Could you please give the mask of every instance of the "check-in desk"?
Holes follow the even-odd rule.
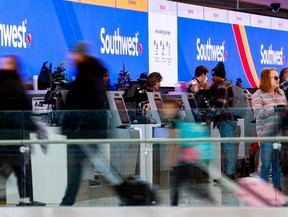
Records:
[[[160,93],[147,93],[148,98],[151,109],[150,111],[145,112],[145,119],[147,123],[140,124],[134,123],[130,119],[121,92],[117,91],[112,92],[107,92],[108,99],[111,112],[111,121],[112,119],[111,128],[111,138],[132,138],[149,139],[154,138],[155,130],[161,128],[161,124],[164,116],[159,114],[159,112],[163,112],[163,102]],[[154,144],[144,142],[139,144],[122,144],[110,146],[111,153],[120,153],[119,155],[115,154],[112,160],[118,162],[115,166],[117,171],[118,171],[123,175],[140,175],[141,179],[153,184],[153,167],[155,158],[153,155]]]
[[[212,144],[214,148],[214,158],[211,162],[211,164],[215,167],[219,169],[218,177],[211,177],[211,181],[215,178],[219,178],[221,175],[220,170],[221,172],[221,160],[222,162],[221,155],[221,142],[213,142]],[[239,144],[235,144],[236,155],[236,159],[239,158],[245,158],[245,142],[239,142]],[[234,136],[240,137],[244,137],[245,135],[245,124],[244,119],[238,119],[237,125],[240,127],[240,135],[236,135]],[[220,136],[219,129],[215,128],[213,130],[213,123],[211,123],[210,131],[211,133],[211,138],[220,138]]]

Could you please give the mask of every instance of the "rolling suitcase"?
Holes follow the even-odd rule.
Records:
[[[80,147],[97,170],[102,173],[106,180],[113,186],[121,201],[120,205],[125,206],[144,206],[155,205],[156,203],[155,191],[150,184],[142,180],[139,176],[131,175],[127,177],[123,177],[113,169],[107,161],[99,151],[96,145],[81,145]]]
[[[235,194],[246,201],[249,205],[258,206],[287,206],[288,204],[288,196],[284,194],[280,191],[278,189],[274,188],[272,184],[265,181],[260,178],[259,178],[245,177],[247,178],[242,178],[238,180],[238,182],[241,188],[237,189],[235,192]]]
[[[288,206],[288,195],[283,194],[282,192],[274,188],[273,185],[265,181],[260,178],[256,178],[248,177],[238,179],[237,182],[232,181],[227,177],[223,173],[219,179],[218,178],[219,183],[229,191],[234,193],[234,194],[239,200],[244,202],[246,205],[251,206],[263,207],[274,206]],[[219,169],[211,165],[209,166],[205,165],[201,165],[201,168],[209,174],[212,178],[216,178],[219,173]]]
[[[149,184],[142,180],[141,180],[139,176],[130,176],[123,179],[123,183],[114,186],[116,191],[117,192],[120,199],[121,203],[120,205],[125,206],[143,206],[156,205],[155,191],[152,188]]]
[[[275,188],[272,184],[260,178],[254,178],[248,177],[246,178],[242,178],[238,180],[239,188],[235,190],[235,194],[239,197],[243,199],[247,204],[255,206],[288,206],[288,196],[284,194],[279,190]],[[280,158],[281,148],[281,144],[275,142],[273,145],[274,151],[273,156],[276,160],[276,163],[280,166],[279,161],[280,163]],[[275,106],[275,112],[281,114],[286,107],[280,106]],[[278,129],[278,125],[276,124],[276,137],[282,128]],[[275,114],[275,122],[277,123],[276,116]]]

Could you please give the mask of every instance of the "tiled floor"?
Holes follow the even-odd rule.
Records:
[[[192,185],[182,186],[180,192],[179,206],[188,207],[188,206],[193,207],[212,207],[210,206],[216,207],[220,206],[225,207],[244,207],[248,205],[245,202],[235,197],[234,193],[228,190],[224,187],[218,184],[214,183],[200,183],[193,186],[196,188],[201,188],[205,191],[210,193],[210,195],[214,198],[215,202],[211,203],[206,199],[201,199],[194,195],[191,189]],[[106,198],[77,202],[74,206],[81,207],[94,206],[98,207],[113,206],[119,206],[120,201],[119,201],[118,197],[106,197]],[[161,189],[156,191],[157,193],[157,206],[170,206],[170,201],[169,197],[170,191],[169,189]],[[283,192],[288,195],[288,176],[284,175],[282,177],[282,182]]]

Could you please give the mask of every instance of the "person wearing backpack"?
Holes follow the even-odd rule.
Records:
[[[231,81],[226,79],[226,72],[225,67],[223,62],[218,62],[216,66],[211,71],[213,83],[210,89],[212,95],[210,99],[210,107],[211,109],[208,115],[206,122],[211,123],[209,122],[213,121],[213,128],[218,127],[221,137],[234,137],[234,133],[236,129],[237,125],[237,120],[231,112],[229,108],[233,106],[233,91]],[[234,181],[235,178],[235,165],[236,161],[235,156],[235,144],[231,142],[224,142],[220,145],[223,152],[224,174]]]

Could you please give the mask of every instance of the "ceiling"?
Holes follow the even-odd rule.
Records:
[[[280,5],[280,8],[287,9],[288,9],[288,0],[246,0],[244,1],[240,1],[242,2],[246,2],[260,5],[264,5],[269,6],[273,3],[280,3],[281,7]]]
[[[268,16],[288,19],[288,0],[168,0],[166,1],[171,1],[184,3],[204,6],[220,8],[224,9],[237,11],[249,13],[254,14],[264,15]],[[272,11],[271,3],[280,3],[280,7],[278,12]]]

